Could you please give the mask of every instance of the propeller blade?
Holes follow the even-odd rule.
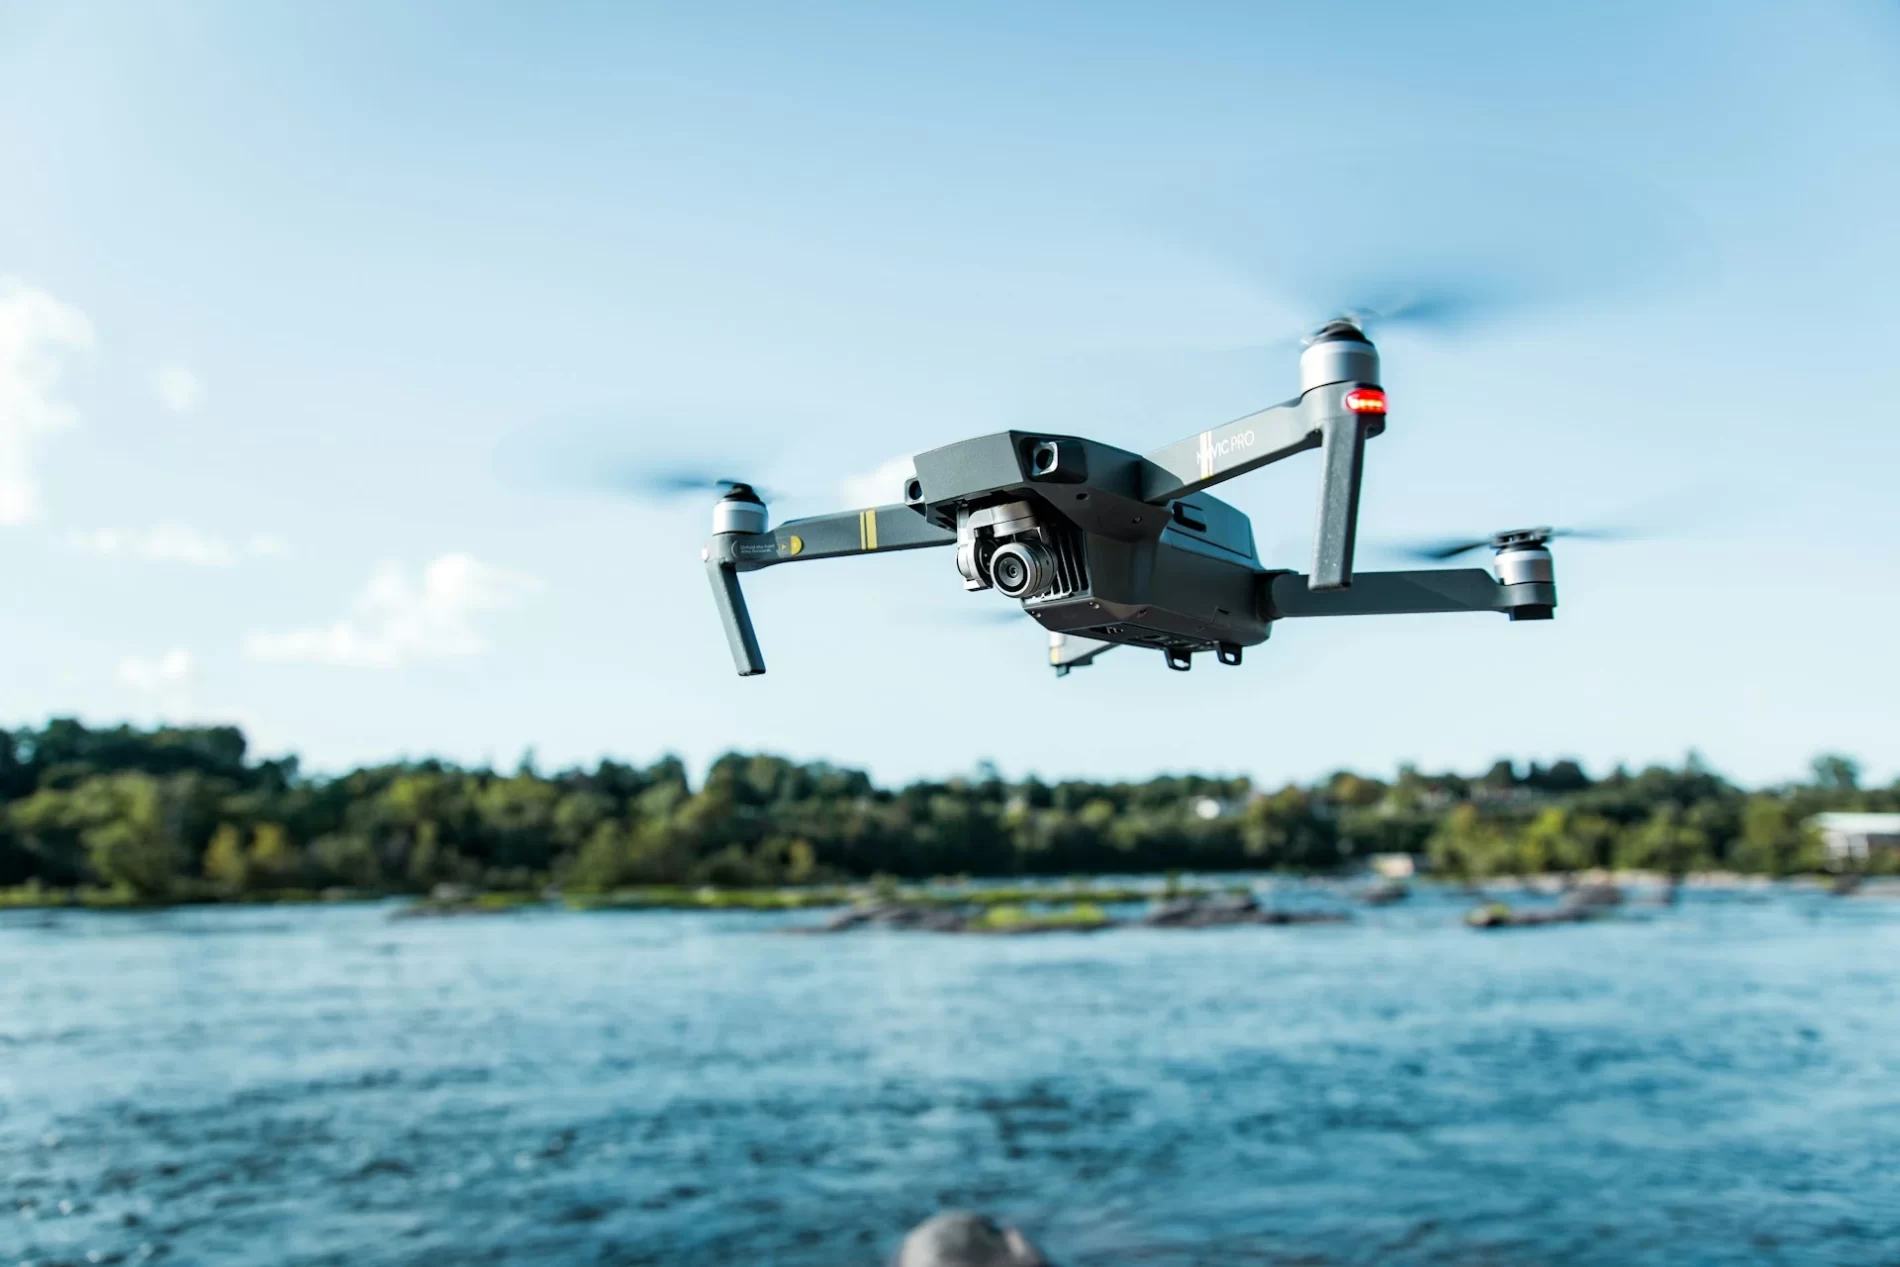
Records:
[[[710,474],[704,471],[681,469],[663,469],[652,471],[627,472],[612,481],[612,487],[632,495],[658,499],[701,493],[723,493],[736,488],[746,488],[764,497],[764,491],[755,482]]]
[[[1548,534],[1552,538],[1566,538],[1582,540],[1609,541],[1621,541],[1638,539],[1645,534],[1635,533],[1625,529],[1613,528],[1555,528]]]
[[[622,497],[647,502],[665,502],[694,495],[716,496],[743,485],[769,501],[769,493],[759,484],[739,477],[731,468],[717,469],[680,452],[679,436],[688,429],[679,417],[636,413],[628,417],[590,416],[547,421],[511,432],[501,440],[494,454],[494,470],[504,482],[545,491],[568,491]],[[770,456],[756,454],[745,461],[765,464]],[[714,430],[694,425],[690,429],[695,435]]]
[[[1459,144],[1421,146],[1410,141],[1274,154],[1272,163],[1244,164],[1184,205],[1177,187],[1147,217],[1156,229],[1311,330],[1339,316],[1365,325],[1453,333],[1524,311],[1584,301],[1652,284],[1699,262],[1701,232],[1685,210],[1611,165],[1570,154]],[[1346,191],[1337,197],[1293,198],[1281,196],[1289,171],[1297,171],[1304,188]]]
[[[1408,547],[1400,547],[1395,552],[1401,556],[1426,561],[1441,561],[1450,559],[1488,545],[1489,538],[1471,540],[1445,541]]]
[[[1649,534],[1623,527],[1592,526],[1575,528],[1555,528],[1543,527],[1502,532],[1483,538],[1463,538],[1429,541],[1390,547],[1387,552],[1400,557],[1423,561],[1440,562],[1486,547],[1497,548],[1507,537],[1533,535],[1540,541],[1562,538],[1610,542],[1642,539]]]

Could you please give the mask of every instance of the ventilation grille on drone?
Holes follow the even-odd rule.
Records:
[[[1047,526],[1047,538],[1056,562],[1056,577],[1050,588],[1028,601],[1032,604],[1067,598],[1088,589],[1088,580],[1085,559],[1085,548],[1081,532],[1076,526],[1065,521],[1059,521]]]

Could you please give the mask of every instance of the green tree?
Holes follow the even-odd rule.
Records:
[[[202,870],[204,875],[226,893],[237,894],[246,891],[250,878],[250,863],[244,848],[244,835],[240,828],[230,823],[223,823],[216,829],[203,857]]]
[[[1815,785],[1825,790],[1837,792],[1851,792],[1857,790],[1860,782],[1861,768],[1858,762],[1851,758],[1840,754],[1822,754],[1812,760],[1811,769]]]
[[[1618,845],[1618,861],[1621,866],[1661,872],[1673,878],[1679,878],[1694,870],[1712,865],[1709,841],[1703,830],[1691,823],[1681,809],[1672,804],[1658,807],[1647,821],[1637,828],[1624,834]]]
[[[267,822],[258,824],[253,828],[250,845],[246,855],[247,869],[252,881],[266,887],[289,887],[300,883],[306,876],[303,855],[281,824]]]
[[[1514,870],[1515,860],[1509,843],[1496,825],[1486,820],[1474,804],[1456,806],[1444,819],[1428,841],[1428,859],[1434,873],[1466,881]]]
[[[333,833],[319,837],[311,843],[309,854],[328,880],[338,881],[349,887],[371,889],[378,887],[384,880],[381,864],[371,843],[357,834]]]
[[[1540,811],[1523,830],[1516,841],[1517,869],[1525,873],[1571,872],[1608,864],[1616,830],[1614,825],[1604,818],[1565,806],[1551,806]]]
[[[177,835],[175,798],[167,798],[167,788],[156,778],[143,774],[124,774],[86,780],[75,792],[80,811],[90,824],[82,832],[92,870],[104,883],[150,899],[168,896],[188,864],[188,854]]]
[[[1742,814],[1740,834],[1731,856],[1731,863],[1740,870],[1782,876],[1822,869],[1821,844],[1795,817],[1789,804],[1777,798],[1758,795],[1748,798]]]
[[[1253,866],[1319,869],[1337,865],[1340,859],[1338,834],[1331,824],[1321,817],[1310,794],[1299,788],[1290,786],[1270,795],[1257,797],[1243,811],[1240,833],[1245,861]]]

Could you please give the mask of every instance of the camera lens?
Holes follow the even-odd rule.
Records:
[[[999,547],[990,560],[991,577],[996,588],[1008,597],[1019,598],[1029,597],[1048,589],[1054,575],[1054,561],[1046,547],[1034,542],[1012,542]]]

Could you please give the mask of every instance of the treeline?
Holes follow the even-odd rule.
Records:
[[[766,756],[726,755],[696,787],[680,761],[669,758],[644,767],[612,762],[542,775],[527,760],[512,774],[425,760],[365,768],[334,777],[304,776],[295,758],[254,759],[237,728],[92,729],[69,719],[0,734],[0,886],[107,891],[143,900],[192,900],[328,890],[425,891],[444,882],[495,888],[599,891],[640,884],[793,884],[859,877],[993,876],[1284,868],[1327,871],[1380,851],[1425,854],[1438,872],[1468,877],[1619,865],[1681,873],[1715,867],[1780,875],[1819,868],[1823,858],[1803,822],[1821,809],[1900,809],[1900,787],[1863,788],[1852,761],[1826,756],[1805,783],[1745,792],[1691,758],[1679,769],[1618,770],[1594,780],[1573,761],[1523,768],[1502,761],[1478,778],[1405,769],[1388,781],[1342,772],[1316,785],[1263,790],[1244,779],[1163,776],[1141,783],[1006,781],[987,766],[972,776],[879,789],[863,772]]]

